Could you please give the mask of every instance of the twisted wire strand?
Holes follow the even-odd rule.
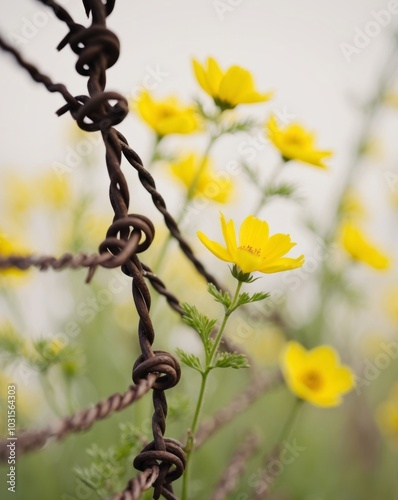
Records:
[[[128,162],[137,170],[140,182],[151,196],[155,206],[163,216],[166,225],[173,238],[177,240],[182,251],[185,255],[192,263],[197,271],[201,275],[209,282],[214,284],[220,291],[225,289],[218,281],[205,267],[195,255],[191,247],[182,234],[176,222],[167,209],[166,203],[161,195],[156,188],[156,184],[152,176],[144,167],[140,158],[130,147],[125,137],[119,131],[118,134],[123,154]]]
[[[240,445],[227,466],[215,489],[215,490],[210,499],[211,500],[224,500],[229,493],[233,492],[237,485],[241,476],[245,472],[249,458],[258,450],[260,444],[257,435],[250,433]]]
[[[17,439],[17,455],[42,448],[51,440],[57,441],[62,439],[71,433],[85,431],[91,428],[95,423],[108,417],[115,413],[123,410],[140,399],[152,389],[158,377],[158,374],[149,374],[147,379],[141,379],[138,384],[130,386],[124,394],[114,393],[105,400],[99,402],[95,405],[80,411],[75,414],[62,419],[44,429],[35,431],[31,430],[25,431],[16,431]],[[6,461],[8,457],[7,439],[0,441],[0,461]]]
[[[123,492],[113,495],[112,500],[138,500],[143,492],[149,489],[157,479],[159,475],[159,467],[155,465],[143,471],[129,481],[127,487]]]
[[[80,104],[69,92],[64,84],[55,83],[46,75],[40,72],[37,67],[25,60],[19,51],[10,45],[0,36],[0,48],[12,55],[20,66],[26,70],[34,81],[43,84],[49,92],[53,93],[57,92],[61,94],[72,110],[78,108]]]
[[[69,112],[83,130],[90,131],[100,130],[106,149],[106,162],[110,182],[109,195],[114,214],[113,225],[108,229],[107,240],[100,245],[100,253],[108,252],[114,255],[117,244],[111,237],[126,242],[135,237],[134,246],[139,240],[143,224],[149,232],[147,248],[153,239],[154,231],[153,225],[146,217],[136,215],[133,223],[129,218],[128,212],[129,202],[129,191],[124,175],[121,170],[121,145],[113,125],[121,122],[128,113],[127,100],[116,92],[105,92],[106,78],[106,70],[116,62],[119,56],[119,40],[106,26],[106,18],[115,3],[111,1],[105,4],[100,0],[83,0],[87,15],[91,15],[91,26],[86,28],[77,24],[62,14],[69,27],[70,31],[57,47],[61,49],[67,45],[78,55],[76,70],[82,75],[88,77],[87,87],[89,95],[72,97],[64,86],[54,86],[49,78],[42,74],[32,65],[25,62],[14,49],[5,44],[1,45],[11,53],[36,81],[44,83],[51,91],[64,91],[66,104],[57,111],[58,115]],[[168,498],[173,496],[171,482],[181,476],[185,467],[185,455],[180,442],[163,437],[166,428],[167,404],[164,391],[178,383],[180,376],[180,368],[177,360],[169,353],[153,350],[154,332],[149,314],[151,298],[143,276],[144,272],[135,252],[123,261],[122,271],[132,277],[132,290],[134,302],[139,316],[138,335],[142,353],[133,367],[133,380],[137,384],[143,379],[147,379],[153,373],[160,374],[153,386],[153,398],[154,412],[152,421],[153,439],[135,459],[134,464],[138,470],[144,471],[158,467],[159,471],[154,483],[154,499],[158,498],[162,495]],[[58,9],[58,4],[51,2],[43,2],[50,7]],[[115,252],[123,252],[123,245],[119,245]],[[91,267],[89,278],[93,272]],[[117,101],[112,106],[111,101]]]

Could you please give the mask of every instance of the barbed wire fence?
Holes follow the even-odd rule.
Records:
[[[72,96],[64,84],[55,83],[35,66],[24,59],[20,52],[0,37],[0,48],[11,54],[19,65],[26,70],[34,81],[44,85],[48,91],[61,94],[66,103],[57,112],[58,117],[69,113],[81,129],[87,132],[100,131],[105,147],[105,158],[110,182],[109,197],[114,213],[113,221],[100,245],[98,254],[65,254],[60,257],[28,255],[0,256],[0,269],[13,267],[23,270],[36,266],[40,271],[83,268],[88,268],[87,283],[89,283],[98,267],[111,268],[120,267],[122,272],[132,278],[132,296],[139,316],[138,336],[141,353],[133,367],[133,384],[122,394],[116,393],[92,407],[60,420],[44,429],[18,432],[17,454],[39,449],[49,442],[61,439],[71,433],[89,429],[94,423],[128,407],[152,390],[153,404],[152,429],[153,438],[134,459],[134,467],[141,472],[129,482],[124,491],[113,496],[115,500],[137,499],[146,490],[153,487],[153,498],[176,499],[171,483],[184,474],[185,456],[183,444],[176,440],[165,437],[167,410],[166,391],[179,383],[181,372],[177,359],[170,353],[153,349],[155,334],[150,316],[151,296],[146,283],[146,278],[158,293],[165,297],[170,307],[182,316],[183,311],[177,298],[138,256],[150,246],[154,237],[154,225],[145,215],[129,213],[130,192],[121,168],[122,156],[135,169],[142,186],[151,196],[153,203],[162,215],[166,226],[186,257],[204,279],[220,289],[224,289],[196,257],[167,208],[162,195],[157,191],[155,182],[137,154],[129,145],[125,137],[113,127],[126,117],[128,110],[127,100],[117,92],[106,91],[106,70],[115,64],[119,57],[120,46],[117,36],[106,27],[106,19],[115,8],[115,0],[82,0],[87,17],[91,19],[91,25],[87,27],[75,22],[65,8],[52,0],[37,0],[51,9],[59,20],[67,25],[69,32],[58,45],[58,51],[68,45],[77,56],[76,71],[81,75],[88,77],[87,85],[88,95]],[[220,427],[243,411],[263,393],[280,380],[278,375],[272,380],[261,380],[240,395],[238,399],[204,424],[198,435],[200,444]],[[222,498],[224,491],[230,491],[243,467],[244,458],[256,449],[256,438],[252,438],[238,449],[236,461],[232,460],[214,498]],[[0,460],[7,457],[7,443],[4,439],[0,444]],[[225,348],[231,350],[237,348],[225,341]]]
[[[81,129],[87,132],[100,131],[105,147],[105,159],[110,182],[109,199],[115,215],[97,254],[65,254],[60,257],[28,255],[0,256],[0,270],[12,267],[22,270],[34,267],[41,271],[84,268],[88,269],[86,283],[90,282],[97,268],[118,268],[132,279],[132,296],[139,317],[138,336],[141,354],[134,363],[132,378],[134,383],[122,394],[116,393],[90,407],[40,430],[19,431],[17,454],[39,449],[49,442],[62,439],[71,433],[87,430],[98,421],[126,408],[152,390],[153,404],[152,429],[153,438],[134,459],[134,467],[141,472],[129,481],[124,491],[115,495],[114,500],[138,499],[145,490],[154,487],[153,498],[177,499],[171,484],[184,473],[186,459],[183,444],[178,440],[165,437],[167,412],[166,391],[178,384],[181,374],[179,363],[171,353],[153,349],[155,334],[150,315],[151,296],[145,280],[150,282],[155,291],[164,296],[169,306],[181,316],[183,312],[178,299],[138,256],[150,246],[154,238],[154,226],[149,218],[141,214],[129,213],[130,192],[121,165],[123,157],[135,170],[142,186],[150,195],[154,205],[162,215],[166,226],[185,256],[206,281],[212,283],[220,290],[224,289],[198,259],[168,210],[151,174],[145,169],[139,156],[129,145],[125,137],[114,127],[123,121],[129,111],[126,99],[116,91],[106,91],[106,70],[115,64],[119,58],[120,48],[118,37],[106,27],[106,20],[115,7],[115,0],[82,0],[87,17],[92,19],[88,27],[75,22],[65,8],[53,0],[37,0],[52,10],[59,21],[64,22],[69,31],[56,48],[61,51],[67,44],[77,56],[76,71],[87,78],[88,95],[73,96],[64,84],[55,83],[35,66],[24,59],[20,52],[0,37],[0,48],[12,55],[19,66],[26,70],[34,81],[44,85],[48,91],[61,94],[66,103],[56,112],[59,117],[69,112]],[[257,379],[240,395],[211,418],[199,429],[197,440],[198,447],[216,431],[242,412],[264,393],[280,382],[281,378],[278,372],[274,377]],[[236,460],[232,459],[218,486],[214,498],[221,498],[235,486],[237,477],[243,473],[245,460],[257,447],[257,440],[252,436],[243,445],[237,448]],[[0,460],[6,460],[7,440],[0,442]],[[242,350],[225,339],[224,348],[231,351]]]

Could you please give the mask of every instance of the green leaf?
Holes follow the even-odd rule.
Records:
[[[250,180],[254,185],[258,187],[259,183],[258,175],[256,171],[254,171],[252,167],[248,164],[245,162],[240,162],[240,165]]]
[[[176,351],[182,363],[202,373],[203,371],[199,357],[193,354],[186,353],[186,352],[181,349],[178,348]]]
[[[248,361],[245,355],[236,353],[225,353],[225,352],[217,355],[215,364],[213,368],[227,368],[240,369],[249,367]]]
[[[231,269],[230,267],[230,271],[233,277],[239,281],[243,283],[251,283],[255,281],[260,278],[254,278],[251,273],[243,273],[243,272],[235,263]]]
[[[222,134],[228,134],[226,133],[232,134],[240,132],[248,132],[255,128],[256,127],[258,127],[258,123],[254,120],[252,118],[249,118],[245,119],[239,120],[227,125],[223,125],[221,129]]]
[[[208,341],[211,332],[216,324],[216,320],[208,318],[207,316],[199,312],[197,308],[186,303],[182,303],[182,307],[184,311],[183,319],[187,324],[195,329],[199,334],[204,344]]]
[[[215,300],[223,305],[227,309],[230,307],[231,303],[231,297],[229,293],[225,291],[218,290],[215,286],[214,284],[210,283],[208,285],[208,292],[213,296]]]
[[[256,302],[264,300],[269,297],[270,293],[260,292],[256,292],[252,295],[247,294],[249,293],[244,292],[239,295],[239,296],[236,304],[232,310],[234,310],[241,306],[249,303]]]
[[[279,184],[272,184],[269,186],[267,186],[263,193],[265,198],[278,197],[289,198],[294,199],[298,201],[302,199],[302,197],[296,194],[297,188],[294,184],[284,183]]]

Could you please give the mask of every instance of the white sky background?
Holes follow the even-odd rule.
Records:
[[[219,18],[213,0],[190,1],[184,0],[155,1],[119,0],[107,24],[120,38],[122,47],[120,60],[108,73],[108,90],[117,90],[128,97],[141,85],[149,67],[159,67],[166,75],[155,91],[159,97],[173,92],[187,99],[195,95],[203,95],[193,78],[190,60],[193,55],[202,61],[209,55],[215,56],[223,67],[237,63],[253,71],[259,90],[276,89],[276,97],[271,103],[252,107],[264,120],[271,110],[286,111],[317,132],[320,146],[335,151],[331,172],[327,174],[300,166],[291,169],[291,177],[300,179],[316,205],[332,193],[329,188],[338,184],[339,175],[347,165],[350,144],[358,126],[356,108],[375,86],[375,78],[388,53],[391,23],[348,63],[340,47],[341,42],[353,43],[355,27],[364,29],[367,23],[373,20],[372,13],[388,7],[388,0],[336,0],[281,0],[275,1],[245,0],[219,0],[225,4],[239,4]],[[71,121],[70,116],[56,117],[55,112],[63,103],[61,96],[49,94],[41,85],[35,84],[6,54],[1,54],[0,104],[2,113],[0,163],[21,166],[30,170],[65,161],[65,132]],[[66,32],[65,26],[53,17],[49,9],[34,0],[2,0],[3,13],[0,19],[0,30],[8,38],[17,35],[25,38],[19,49],[55,81],[65,83],[74,95],[86,92],[85,79],[74,72],[76,57],[67,47],[59,54],[54,48]],[[139,154],[146,158],[149,135],[145,127],[130,118],[121,128]],[[76,21],[85,22],[80,0],[62,0],[62,4],[69,9]],[[222,162],[236,158],[236,152],[229,150]],[[239,108],[244,113],[251,113],[250,106]],[[398,16],[393,14],[392,21],[396,23]],[[221,145],[217,154],[223,154]]]
[[[392,15],[390,23],[358,54],[353,54],[351,62],[346,61],[340,46],[342,42],[353,43],[356,26],[362,30],[373,19],[372,14],[388,7],[389,0],[242,0],[221,0],[218,4],[235,5],[221,19],[217,14],[213,0],[117,0],[115,10],[108,19],[108,25],[121,39],[121,55],[116,65],[108,71],[107,90],[116,90],[128,97],[141,85],[150,68],[158,67],[167,74],[154,93],[160,97],[174,92],[186,100],[198,95],[207,100],[193,78],[190,59],[194,56],[202,62],[209,55],[214,56],[224,68],[236,63],[252,71],[259,90],[275,89],[276,93],[272,102],[259,105],[238,107],[238,111],[249,115],[255,108],[257,116],[265,120],[272,110],[286,111],[317,132],[320,147],[334,151],[330,172],[324,172],[301,165],[292,165],[286,180],[299,182],[304,195],[308,196],[307,209],[318,217],[328,216],[352,152],[350,146],[356,137],[360,116],[356,109],[374,90],[376,77],[389,53],[393,24],[397,25],[398,14]],[[65,163],[66,149],[65,136],[72,119],[68,115],[58,118],[54,112],[64,104],[61,95],[49,93],[42,85],[36,84],[17,66],[9,55],[0,52],[0,90],[1,132],[0,164],[32,172],[49,167],[56,161]],[[23,54],[56,82],[65,83],[73,95],[86,93],[86,79],[75,72],[76,55],[67,47],[59,53],[54,49],[66,33],[66,26],[54,18],[49,9],[34,0],[1,0],[0,32],[8,39],[22,36],[25,42],[18,46]],[[130,116],[119,128],[143,159],[147,158],[150,136],[145,126]],[[296,212],[276,203],[266,216],[270,219],[272,232],[293,232],[291,220]],[[229,160],[237,159],[236,146],[246,137],[242,136],[221,142],[216,150],[220,171]],[[77,0],[62,0],[61,4],[67,8],[77,22],[87,23],[81,2]],[[237,210],[244,216],[248,214],[252,205],[241,193]],[[264,151],[258,157],[271,169],[276,158],[275,154]],[[105,163],[98,165],[98,176],[108,185]],[[218,216],[219,206],[213,205],[203,214]],[[159,185],[167,190],[168,183],[160,177]],[[140,206],[134,206],[132,211],[145,213]],[[185,144],[183,138],[175,140],[174,145]],[[215,226],[212,235],[216,237],[220,230]],[[201,214],[202,225],[210,223]],[[175,203],[174,196],[170,203],[172,210]]]

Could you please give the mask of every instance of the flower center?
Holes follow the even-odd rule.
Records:
[[[323,385],[323,380],[319,372],[312,370],[311,370],[304,373],[301,378],[302,382],[310,389],[314,391],[319,391]]]
[[[158,108],[158,118],[161,119],[169,118],[171,116],[175,115],[175,109],[171,107],[165,106]]]
[[[243,250],[249,253],[258,257],[262,256],[261,255],[261,249],[252,247],[251,245],[242,245],[244,246],[239,246],[239,249]]]
[[[289,133],[291,134],[286,134],[285,141],[290,145],[296,146],[300,146],[305,145],[305,138],[304,138],[300,135],[296,133]]]

